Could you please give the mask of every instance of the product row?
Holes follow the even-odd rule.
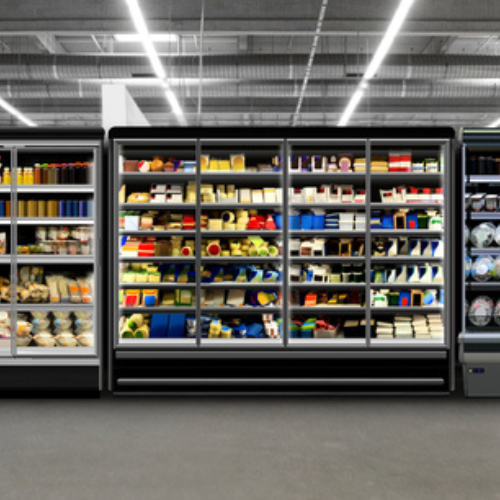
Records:
[[[35,163],[33,167],[27,166],[21,167],[17,166],[17,184],[20,185],[82,185],[92,183],[92,177],[93,163],[85,161],[81,162],[77,161],[73,163]]]
[[[118,199],[119,203],[161,203],[192,204],[196,203],[196,182],[190,182],[186,184],[181,183],[175,184],[154,184],[150,185],[149,192],[139,191],[133,191],[127,194],[127,185],[123,184],[120,190]]]
[[[47,217],[54,218],[72,217],[75,218],[91,218],[93,215],[93,200],[38,200],[18,200],[18,217],[41,218]]]
[[[441,231],[444,227],[444,220],[442,212],[434,210],[418,211],[409,211],[405,209],[401,209],[395,212],[372,211],[371,218],[371,229],[396,230],[403,230],[407,229],[412,230],[426,230]]]
[[[94,347],[95,342],[94,338],[92,314],[88,312],[66,312],[62,311],[42,312],[37,312],[27,313],[19,313],[17,321],[17,347]]]
[[[474,212],[497,212],[500,208],[500,198],[497,194],[479,193],[474,194],[466,193],[465,198],[465,210],[471,210]]]
[[[19,242],[24,241],[17,248],[19,255],[43,254],[46,255],[52,254],[67,255],[92,255],[92,229],[88,226],[74,226],[70,227],[62,226],[37,226],[34,228],[35,238],[35,243],[29,243],[31,235],[19,236]]]
[[[468,226],[465,226],[465,245],[469,242],[476,248],[485,248],[490,246],[494,243],[500,247],[500,225],[497,227],[493,224],[489,222],[485,222],[475,226],[470,230]]]
[[[496,298],[485,295],[476,295],[471,299],[465,301],[465,314],[470,324],[475,327],[486,327],[491,325],[492,319],[495,325],[500,326],[500,298],[497,296]]]
[[[289,157],[289,168],[291,172],[366,172],[366,158],[358,157],[352,153],[339,153],[326,155],[301,155]],[[250,165],[246,153],[236,153],[238,154],[216,155],[202,154],[200,160],[201,172],[278,172],[283,170],[283,158],[277,154],[266,161],[256,161],[254,165]],[[412,150],[392,150],[383,155],[372,155],[369,169],[373,172],[401,172],[432,173],[441,172],[440,162],[435,158],[416,159],[412,157]],[[138,172],[146,173],[150,172],[191,173],[196,171],[196,161],[155,155],[150,159],[143,159],[123,158],[122,171],[127,173]]]
[[[500,158],[491,156],[481,155],[480,156],[474,155],[470,155],[467,159],[467,175],[500,175]]]
[[[371,290],[371,302],[372,306],[377,308],[392,307],[439,307],[444,306],[444,289],[427,289],[391,290],[390,289],[384,290]]]
[[[444,336],[444,327],[441,314],[428,314],[424,315],[400,316],[395,316],[392,321],[388,320],[376,320],[375,327],[375,335],[377,339],[417,339],[426,340],[437,339],[442,340]]]
[[[44,266],[22,266],[19,270],[18,275],[17,298],[17,303],[59,303],[88,304],[93,302],[93,286],[94,280],[91,274],[80,274],[73,271],[63,272],[45,272]],[[9,278],[5,277],[0,277],[0,300],[3,302],[11,302],[11,284]]]
[[[163,339],[196,338],[196,316],[177,313],[166,314],[161,312],[153,314],[136,314],[120,317],[119,334],[122,339]],[[222,318],[214,315],[202,314],[200,329],[202,338],[221,339],[239,338],[258,339],[280,338],[282,334],[282,320],[271,314],[260,314],[245,322],[240,318]]]
[[[196,279],[195,266],[190,264],[164,264],[144,263],[129,263],[120,265],[120,283],[126,284],[171,283],[194,283]],[[221,265],[201,266],[200,272],[202,283],[277,283],[282,281],[281,270],[271,265],[243,265]]]

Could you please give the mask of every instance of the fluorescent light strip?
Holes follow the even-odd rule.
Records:
[[[179,39],[179,35],[171,33],[158,33],[149,35],[150,39],[154,42],[177,42]],[[130,43],[137,43],[142,41],[141,35],[130,33],[125,34],[115,34],[114,36],[115,40],[119,42]]]
[[[488,124],[488,128],[496,128],[500,126],[500,119],[497,119],[497,120],[493,122],[489,125]]]
[[[363,96],[369,82],[377,72],[401,28],[414,1],[415,0],[401,0],[399,5],[384,36],[370,62],[365,72],[361,81],[346,108],[337,126],[346,126],[352,115]]]
[[[166,91],[165,94],[174,115],[176,116],[179,123],[184,126],[188,124],[176,96],[170,88],[167,81],[167,76],[151,38],[142,12],[139,5],[138,0],[125,0],[129,8],[131,16],[138,34],[154,71],[156,75],[161,81]]]
[[[33,127],[37,127],[37,124],[36,124],[25,116],[15,108],[12,106],[10,104],[0,97],[0,107],[21,121],[28,126]]]

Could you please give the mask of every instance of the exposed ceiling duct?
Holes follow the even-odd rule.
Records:
[[[97,56],[9,54],[0,54],[1,80],[62,80],[126,78],[152,75],[147,59],[143,57],[101,55]],[[494,56],[422,55],[394,55],[387,58],[377,74],[377,79],[422,79],[429,80],[444,79],[499,78],[498,65],[500,57]],[[259,80],[282,80],[295,79],[302,82],[305,67],[307,63],[307,55],[258,55],[253,54],[233,56],[204,56],[203,71],[204,79],[235,79],[248,81]],[[317,54],[309,79],[325,79],[356,78],[363,73],[367,61],[357,55]],[[199,57],[186,56],[162,58],[170,78],[199,78]]]
[[[466,85],[452,82],[404,81],[379,81],[370,85],[367,96],[373,98],[438,99],[500,99],[500,85],[486,85],[469,81]],[[15,86],[7,82],[0,82],[0,97],[12,99],[100,99],[102,89],[98,83],[78,82],[67,83],[51,82],[38,83],[26,82],[17,82]],[[275,99],[298,98],[300,91],[300,85],[293,82],[282,81],[270,83],[260,82],[252,84],[235,82],[208,84],[204,87],[204,98],[270,98]],[[339,81],[335,83],[319,82],[310,82],[304,96],[310,99],[347,98],[356,86],[356,82],[348,83]],[[151,86],[130,86],[129,91],[134,98],[163,98],[162,88],[151,84]],[[183,94],[185,98],[197,99],[197,86],[183,88]]]

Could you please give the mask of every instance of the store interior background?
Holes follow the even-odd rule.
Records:
[[[500,488],[498,400],[466,400],[459,385],[449,398],[115,398],[105,393],[100,400],[52,399],[1,399],[0,408],[3,430],[0,477],[5,498],[25,498],[36,493],[40,498],[220,498],[362,498],[495,498]],[[398,4],[397,0],[304,1],[140,0],[150,30],[171,40],[154,42],[187,126],[277,126],[337,126]],[[179,126],[179,117],[172,112],[140,41],[119,41],[116,35],[136,33],[124,1],[0,0],[0,97],[39,127],[87,127],[121,125]],[[416,0],[388,55],[347,125],[352,126],[431,126],[488,127],[500,120],[500,2],[493,0]],[[25,124],[0,107],[0,127],[19,127]],[[117,108],[125,88],[136,105],[127,100],[128,115]],[[31,473],[20,475],[20,465]]]
[[[263,0],[233,2],[208,0],[180,2],[157,0],[143,0],[141,6],[151,33],[161,34],[173,41],[154,43],[189,126],[336,126],[399,3],[392,0],[373,2],[354,0],[347,2],[307,1],[271,2]],[[39,126],[102,126],[101,89],[103,84],[124,84],[151,126],[177,125],[141,43],[117,41],[116,35],[136,33],[124,0],[72,2],[53,0],[47,2],[2,0],[0,11],[0,95]],[[353,126],[487,126],[499,118],[500,87],[498,69],[500,4],[494,0],[472,2],[465,0],[420,0],[415,2],[387,57],[349,123]],[[7,113],[0,112],[0,126],[18,126],[21,122]],[[312,65],[308,66],[318,22],[321,28]],[[319,15],[325,3],[324,19]]]

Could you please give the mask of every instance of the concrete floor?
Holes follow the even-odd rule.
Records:
[[[113,398],[106,394],[101,400],[38,400],[0,400],[0,491],[3,499],[170,499],[174,500],[247,499],[293,500],[324,499],[491,499],[500,498],[500,400],[466,400],[456,396],[449,398],[313,398]]]

